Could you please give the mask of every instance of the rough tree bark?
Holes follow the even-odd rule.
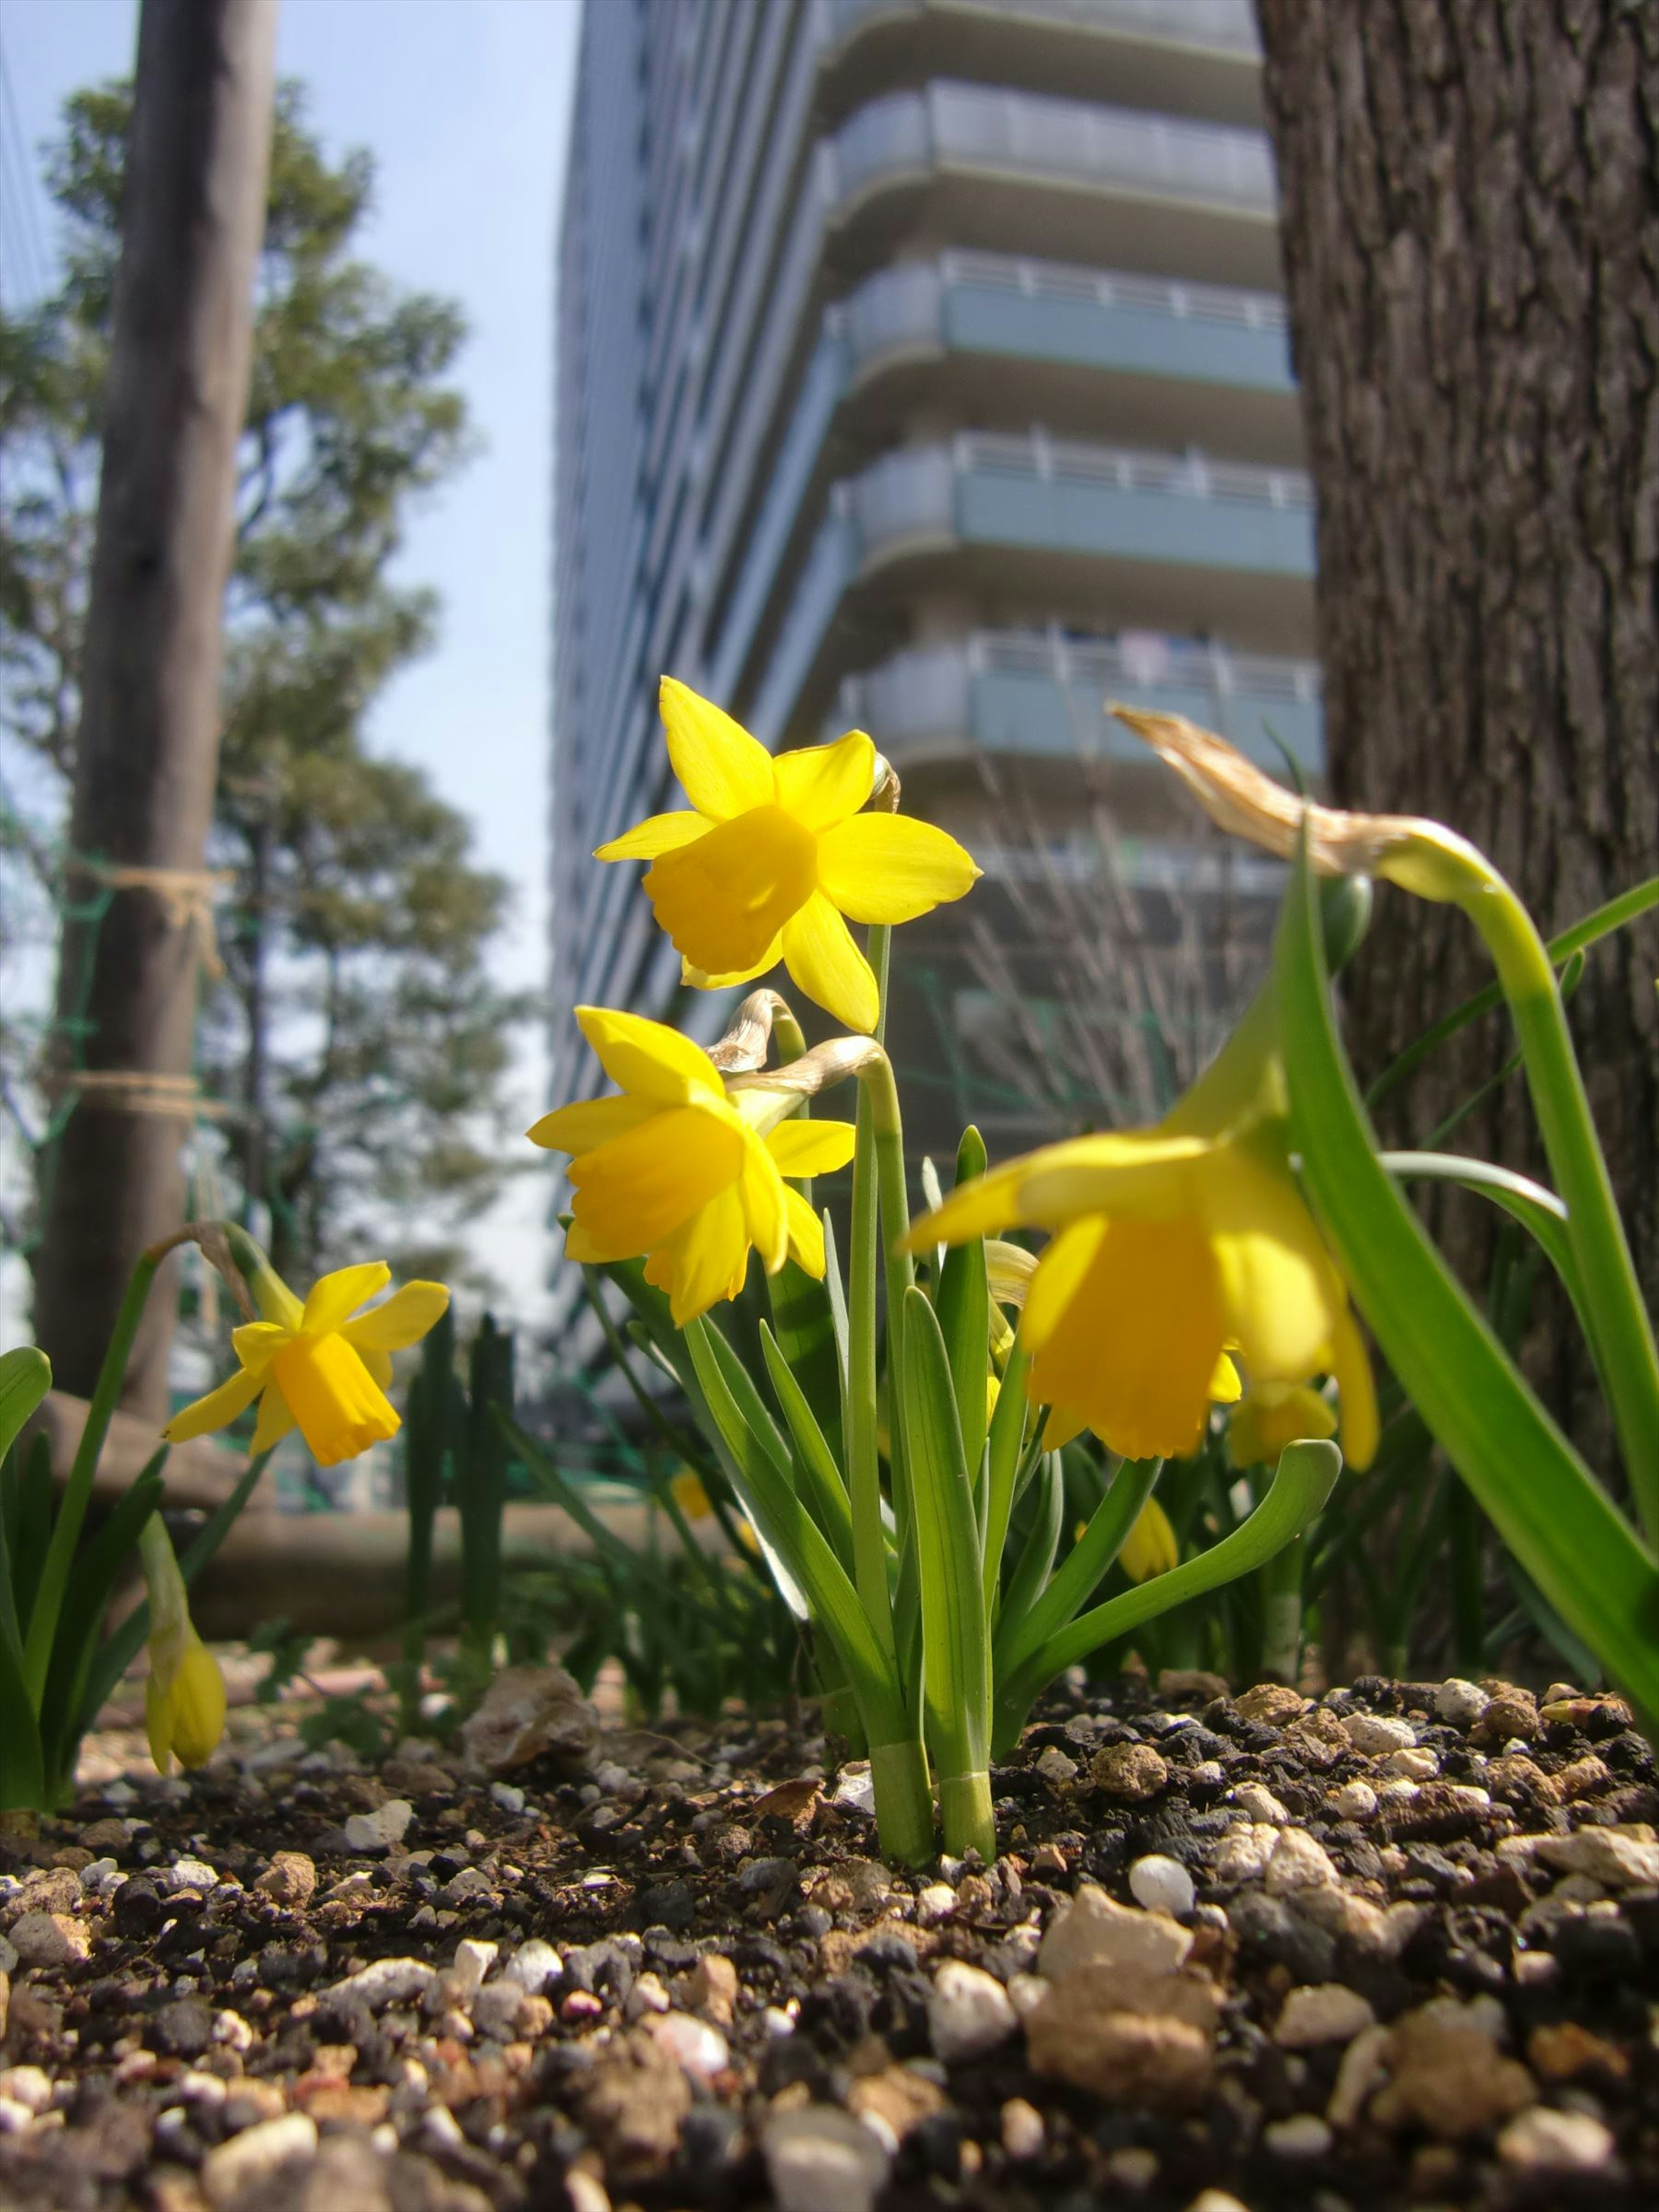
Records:
[[[247,404],[254,273],[264,223],[271,127],[276,0],[143,0],[110,358],[104,454],[92,569],[70,844],[114,890],[101,923],[65,921],[58,999],[60,1020],[79,1014],[80,980],[88,962],[87,1072],[52,1164],[35,1273],[35,1328],[62,1389],[89,1397],[131,1269],[142,1249],[179,1225],[196,1007],[203,867],[218,751],[222,605],[233,547],[236,447]],[[152,1297],[129,1370],[123,1402],[152,1415],[164,1409],[172,1318],[171,1262]]]
[[[1551,933],[1659,869],[1659,8],[1619,0],[1260,0],[1268,113],[1279,167],[1285,271],[1318,502],[1318,604],[1332,783],[1343,803],[1430,814],[1455,825],[1491,856]],[[1650,921],[1593,953],[1573,1013],[1579,1048],[1647,1297],[1659,1306],[1659,933]],[[1399,1045],[1490,976],[1478,940],[1459,915],[1389,892],[1346,994],[1351,1043],[1362,1072],[1376,1073]],[[1384,1119],[1385,1134],[1424,1134],[1498,1064],[1509,1038],[1492,1020],[1444,1053]],[[1535,1161],[1525,1094],[1516,1082],[1459,1142],[1521,1165]],[[1488,1229],[1468,1214],[1447,1222],[1456,1257],[1478,1274]],[[1564,1348],[1551,1387],[1564,1407],[1587,1385],[1583,1364]]]

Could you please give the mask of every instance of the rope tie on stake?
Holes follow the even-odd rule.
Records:
[[[118,1110],[192,1120],[199,1116],[222,1118],[238,1110],[231,1103],[209,1097],[200,1091],[193,1074],[153,1071],[70,1069],[55,1072],[47,1079],[52,1089],[89,1096],[99,1104]]]
[[[222,870],[166,868],[112,863],[76,854],[69,860],[68,867],[106,887],[111,891],[148,890],[160,901],[169,927],[189,931],[194,938],[198,961],[204,972],[216,980],[225,973],[216,945],[212,908],[216,896],[235,882],[233,872]]]

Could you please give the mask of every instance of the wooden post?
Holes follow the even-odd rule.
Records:
[[[264,229],[270,161],[277,0],[143,0],[112,341],[70,835],[78,895],[103,885],[113,894],[100,923],[65,922],[60,956],[58,1017],[74,1016],[86,981],[85,1080],[46,1172],[41,1242],[35,1257],[35,1327],[61,1389],[89,1396],[130,1271],[140,1251],[181,1221],[199,958],[208,941],[210,886],[201,874],[213,808],[219,732],[222,604],[234,547],[236,451],[247,404],[255,270]],[[152,1416],[163,1411],[174,1299],[167,1264],[131,1362],[124,1403]]]

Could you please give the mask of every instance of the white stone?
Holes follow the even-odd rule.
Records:
[[[729,2063],[729,2047],[726,2037],[711,2024],[688,2013],[672,2011],[648,2018],[645,2024],[659,2046],[689,2074],[704,2081],[724,2070]]]
[[[1078,1772],[1078,1764],[1058,1747],[1051,1745],[1046,1747],[1035,1763],[1036,1770],[1046,1781],[1057,1785],[1071,1782]]]
[[[954,1889],[945,1883],[926,1884],[917,1893],[915,1899],[915,1917],[921,1925],[931,1925],[947,1918],[957,1910],[958,1901]]]
[[[831,1800],[836,1806],[873,1818],[875,1810],[872,1778],[867,1762],[850,1762],[841,1769]]]
[[[1196,1892],[1191,1875],[1177,1860],[1163,1854],[1150,1854],[1132,1863],[1127,1881],[1136,1901],[1146,1909],[1180,1921],[1194,1910]]]
[[[421,2118],[421,2132],[427,2148],[441,2154],[455,2152],[464,2148],[465,2138],[452,2112],[441,2103],[429,2106]]]
[[[935,2055],[947,2064],[979,2057],[997,2047],[1013,2034],[1019,2022],[1005,1985],[984,1970],[957,1960],[948,1960],[939,1968],[927,2001],[930,2039]]]
[[[350,1814],[344,1823],[345,1840],[351,1850],[361,1851],[389,1850],[400,1843],[414,1819],[414,1808],[409,1801],[395,1798],[387,1800],[372,1812]]]
[[[1383,1780],[1377,1792],[1379,1803],[1397,1804],[1410,1801],[1420,1794],[1421,1785],[1417,1781],[1403,1777],[1395,1777]]]
[[[1436,1692],[1434,1703],[1437,1717],[1450,1725],[1468,1728],[1481,1717],[1491,1702],[1490,1695],[1474,1683],[1462,1678],[1448,1678]]]
[[[197,2069],[188,2069],[179,2076],[167,2094],[169,2100],[204,2109],[216,2109],[226,2101],[228,2094],[228,2084],[221,2076]]]
[[[1278,1839],[1279,1828],[1265,1823],[1244,1821],[1231,1829],[1219,1843],[1213,1863],[1214,1879],[1219,1883],[1229,1884],[1258,1879],[1264,1874]]]
[[[779,2007],[769,2005],[763,2010],[762,2015],[762,2028],[769,2039],[780,2040],[793,2035],[796,2029],[796,2019],[790,2012]]]
[[[1535,2105],[1509,2123],[1496,2139],[1498,2156],[1509,2166],[1527,2170],[1593,2170],[1607,2163],[1613,2154],[1614,2139],[1607,2126],[1591,2115]]]
[[[1341,1724],[1355,1750],[1364,1755],[1378,1756],[1415,1745],[1415,1731],[1408,1722],[1357,1711],[1342,1717]]]
[[[11,1925],[10,1939],[16,1955],[23,1965],[49,1969],[63,1967],[86,1960],[90,1954],[90,1938],[86,1929],[66,1914],[33,1911],[21,1915]]]
[[[810,2105],[770,2118],[761,2140],[772,2189],[781,2212],[870,2212],[887,2179],[891,2155],[873,2132],[836,2106]]]
[[[1437,1777],[1441,1770],[1437,1754],[1430,1748],[1413,1747],[1401,1749],[1388,1754],[1380,1762],[1380,1771],[1390,1775],[1421,1782]]]
[[[422,1996],[436,1978],[436,1970],[428,1962],[410,1956],[376,1960],[337,1984],[333,1995],[374,2011]]]
[[[52,2081],[44,2069],[37,2066],[20,2064],[0,2069],[0,2097],[23,2106],[30,2113],[40,2113],[51,2105],[53,2092]]]
[[[572,2166],[565,2175],[564,2186],[571,2212],[612,2212],[611,2198],[598,2177],[578,2166]],[[394,2130],[393,2148],[397,2141]]]
[[[1317,1840],[1301,1829],[1287,1828],[1279,1834],[1266,1870],[1265,1887],[1270,1895],[1286,1895],[1303,1889],[1340,1886],[1340,1878],[1337,1868]]]
[[[1344,2051],[1325,2116],[1333,2128],[1346,2129],[1354,2124],[1371,2094],[1386,2076],[1390,2031],[1381,2024],[1362,2029]]]
[[[464,2000],[471,1998],[482,1985],[498,1954],[499,1945],[494,1942],[465,1937],[458,1943],[451,1970],[459,1986],[459,1994]]]
[[[1007,1993],[1018,2019],[1024,2022],[1048,1999],[1052,1984],[1039,1973],[1017,1973],[1011,1978],[1007,1986]]]
[[[1095,1884],[1084,1883],[1070,1902],[1060,1906],[1042,1940],[1038,1954],[1037,1973],[1053,1983],[1083,1966],[1098,1964],[1147,1972],[1175,1972],[1184,1961],[1194,1941],[1192,1934],[1168,1917],[1120,1905]]]
[[[1187,2212],[1249,2212],[1249,2209],[1232,2193],[1218,2188],[1205,2188],[1187,2209]]]
[[[1024,2098],[1013,2098],[1004,2103],[999,2118],[1004,2151],[1012,2160],[1021,2162],[1040,2156],[1046,2142],[1046,2127],[1041,2112]]]
[[[1331,2042],[1346,2042],[1375,2023],[1375,2014],[1367,1999],[1340,1983],[1295,1987],[1287,1993],[1273,2032],[1274,2040],[1284,2049],[1301,2050]]]
[[[1269,2124],[1263,2130],[1263,2142],[1267,2149],[1276,2155],[1289,2158],[1317,2158],[1328,2152],[1334,2141],[1333,2131],[1326,2120],[1316,2113],[1297,2113]]]
[[[1353,1820],[1369,1820],[1376,1815],[1378,1804],[1377,1795],[1370,1784],[1361,1780],[1354,1780],[1341,1785],[1329,1793],[1327,1802],[1331,1811],[1341,1819]]]
[[[169,1893],[187,1889],[205,1893],[217,1886],[223,1878],[211,1864],[194,1856],[184,1856],[170,1866],[154,1869],[154,1876],[159,1886]]]
[[[502,1969],[502,1978],[515,1982],[529,1994],[543,1993],[549,1984],[562,1978],[563,1969],[561,1956],[553,1945],[541,1938],[532,1938],[520,1946]]]
[[[34,2116],[27,2106],[15,2100],[0,2097],[0,2135],[22,2135],[32,2127]]]
[[[526,1802],[526,1792],[521,1788],[497,1780],[489,1784],[489,1796],[499,1808],[510,1815],[518,1815],[525,1811]]]
[[[1282,1826],[1287,1824],[1291,1817],[1287,1809],[1273,1792],[1259,1783],[1248,1782],[1240,1785],[1230,1793],[1230,1801],[1253,1823]]]
[[[1612,1887],[1659,1885],[1659,1843],[1653,1840],[1650,1831],[1640,1834],[1611,1826],[1589,1826],[1565,1836],[1546,1836],[1536,1841],[1535,1856],[1568,1874],[1582,1875]]]
[[[318,2138],[315,2122],[307,2114],[289,2112],[255,2124],[209,2151],[200,2169],[203,2191],[216,2211],[232,2212],[268,2177],[291,2160],[309,2160],[315,2156]]]
[[[672,2001],[668,1991],[659,1976],[652,1972],[645,1972],[638,1976],[629,1993],[624,2009],[625,2017],[630,2021],[637,2021],[647,2013],[665,2014],[671,2009]]]

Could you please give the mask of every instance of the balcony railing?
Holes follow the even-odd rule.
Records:
[[[1006,15],[1122,33],[1169,44],[1258,58],[1261,51],[1253,12],[1248,0],[1000,0],[999,12]],[[929,0],[829,0],[836,40],[850,37],[871,18],[921,15],[927,10]]]

